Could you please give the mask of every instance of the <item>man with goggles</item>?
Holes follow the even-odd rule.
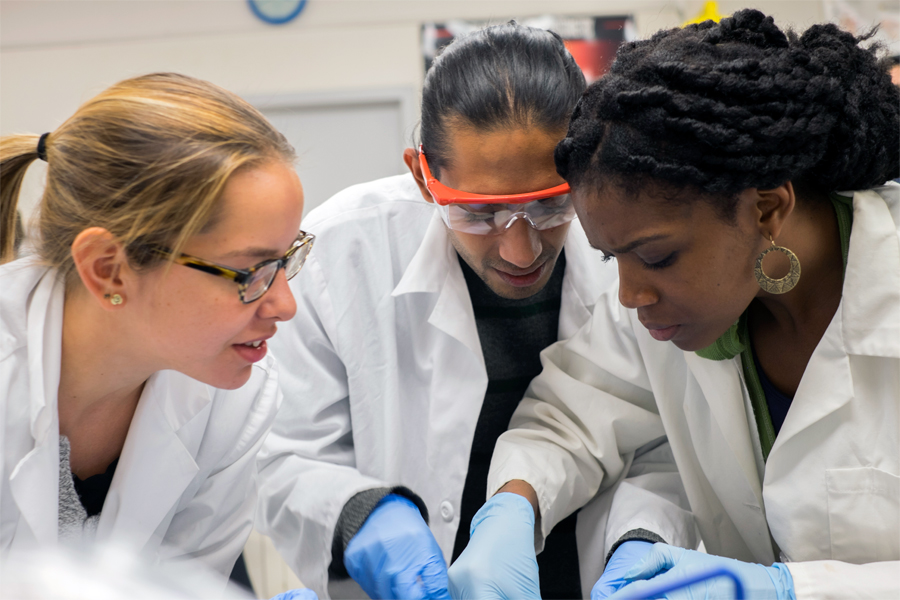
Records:
[[[540,350],[572,334],[588,320],[593,302],[616,277],[616,268],[590,247],[552,159],[555,146],[564,134],[568,115],[584,88],[583,77],[558,36],[508,23],[477,32],[448,46],[427,75],[421,123],[423,149],[407,148],[402,156],[411,173],[353,186],[337,194],[304,218],[305,229],[316,233],[316,250],[291,284],[299,307],[294,319],[282,325],[269,347],[279,362],[284,404],[260,457],[261,492],[257,522],[302,581],[324,598],[449,598],[447,567],[467,546],[472,518],[485,501],[488,468],[495,441],[505,430],[531,379],[541,371]],[[594,543],[601,512],[586,510],[558,524],[538,558],[543,598],[583,598],[605,565],[603,543]],[[504,101],[496,126],[482,124],[477,113],[493,99],[498,88],[509,91],[523,106]],[[523,58],[524,45],[541,55]],[[438,106],[449,113],[437,114],[427,107]]]

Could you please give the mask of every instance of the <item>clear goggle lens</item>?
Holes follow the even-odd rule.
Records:
[[[536,230],[544,230],[560,226],[573,220],[576,215],[570,196],[567,194],[521,204],[451,204],[444,206],[435,204],[445,224],[452,230],[470,234],[485,235],[500,234],[510,227],[518,219],[523,219]]]

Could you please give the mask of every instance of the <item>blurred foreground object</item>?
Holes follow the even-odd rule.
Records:
[[[46,599],[63,600],[119,600],[125,598],[132,600],[187,600],[217,598],[228,600],[253,598],[238,587],[230,584],[221,592],[221,574],[205,569],[200,561],[171,562],[160,565],[150,565],[132,552],[119,546],[101,545],[77,551],[63,547],[16,554],[0,562],[0,598],[14,598],[18,600]]]

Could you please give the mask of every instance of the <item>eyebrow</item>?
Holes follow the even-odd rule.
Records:
[[[634,240],[622,247],[612,249],[612,252],[616,254],[625,254],[632,251],[642,245],[655,241],[669,237],[667,234],[657,234],[655,235],[647,236]]]
[[[272,258],[281,257],[284,253],[276,249],[257,247],[250,247],[223,254],[222,258],[228,259],[226,258],[244,257],[265,259]]]

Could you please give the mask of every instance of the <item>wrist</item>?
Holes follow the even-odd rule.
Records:
[[[793,578],[788,567],[785,564],[776,562],[769,569],[769,574],[772,579],[778,593],[778,600],[796,600]]]
[[[536,493],[533,487],[527,482],[523,480],[511,480],[505,484],[498,490],[497,494],[502,493],[512,493],[523,497],[530,503],[534,512],[534,516],[536,521],[540,518],[540,512],[539,505]]]

